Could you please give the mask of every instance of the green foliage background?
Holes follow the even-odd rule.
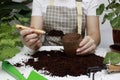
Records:
[[[27,4],[32,2],[32,0],[27,0],[23,2],[19,3],[18,2],[14,2],[11,0],[0,0],[1,1],[0,4],[0,60],[2,61],[6,59],[10,58],[14,56],[19,52],[20,52],[20,49],[19,48],[23,46],[22,42],[21,41],[19,32],[16,28],[15,26],[16,22],[17,22],[22,25],[30,24],[29,23],[29,22],[31,14],[31,9],[27,6],[26,6]],[[12,25],[11,23],[12,21]]]
[[[0,24],[0,60],[3,60],[7,58],[12,58],[10,57],[16,56],[14,55],[20,51],[18,47],[17,49],[17,46],[22,47],[22,42],[21,42],[19,33],[16,29],[15,26],[10,26],[6,23],[2,23],[4,24]]]
[[[20,18],[18,17],[25,18],[29,18],[31,14],[31,10],[27,5],[27,4],[32,2],[32,0],[27,0],[23,2],[19,3],[20,2],[14,2],[11,0],[0,0],[0,23],[1,23],[5,21],[9,21],[10,22],[12,20],[16,20],[14,19],[18,20]]]

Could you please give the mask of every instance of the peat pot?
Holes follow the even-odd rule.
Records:
[[[80,34],[76,33],[67,33],[63,36],[62,41],[65,53],[69,56],[75,56],[76,54],[76,50],[79,46],[79,44],[82,39]]]

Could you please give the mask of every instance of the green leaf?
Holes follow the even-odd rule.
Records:
[[[6,35],[5,33],[0,33],[0,39],[4,38]]]
[[[4,45],[3,44],[7,45],[7,44],[13,47],[14,47],[15,43],[16,42],[12,39],[4,39],[0,40],[0,45]]]
[[[115,8],[116,7],[116,3],[115,5],[116,1],[115,0],[111,0],[113,1],[111,2],[107,5],[106,10]]]
[[[105,6],[106,5],[102,4],[96,9],[96,14],[99,15],[101,15],[103,12],[105,8]]]
[[[120,15],[120,4],[116,4],[117,6],[116,10],[115,8],[115,13],[118,15]]]
[[[111,27],[115,29],[120,28],[120,15],[119,17],[115,17],[114,19],[110,21],[110,24],[113,26]]]
[[[0,52],[0,60],[2,61],[6,59],[14,57],[20,50],[14,47],[8,47],[6,48],[1,51]]]
[[[106,13],[103,18],[102,24],[104,24],[106,20],[108,17],[108,15]]]
[[[5,23],[1,23],[3,24],[0,24],[0,60],[3,60],[7,58],[11,58],[13,56],[20,51],[15,47],[17,46],[22,47],[23,45],[19,37],[20,35],[18,31],[16,30],[15,26],[11,26]]]
[[[109,63],[113,65],[118,64],[120,61],[120,53],[112,52],[107,52],[107,53],[104,59],[103,63],[105,64],[109,64]]]
[[[115,15],[114,12],[110,12],[109,14],[108,12],[108,18],[106,19],[111,20],[112,20]]]

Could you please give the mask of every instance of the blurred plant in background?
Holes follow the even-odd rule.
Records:
[[[12,58],[10,57],[16,56],[14,55],[20,51],[19,47],[22,47],[22,43],[19,37],[20,37],[19,34],[16,29],[15,26],[10,26],[6,23],[1,23],[0,26],[0,60],[3,60],[7,58]]]
[[[13,21],[16,22],[14,21],[19,21],[20,24],[28,24],[26,23],[30,24],[28,23],[31,15],[31,9],[26,5],[32,2],[32,0],[26,0],[22,2],[14,2],[11,0],[1,0],[0,5],[0,23],[5,22],[11,23],[9,22]]]
[[[0,4],[0,60],[4,60],[8,58],[10,58],[14,56],[19,52],[20,52],[20,47],[24,46],[23,45],[21,41],[19,31],[15,28],[15,24],[17,24],[28,25],[30,20],[31,13],[31,9],[26,5],[32,2],[32,0],[19,0],[19,2],[18,2],[15,0],[11,1],[13,0],[0,0],[1,1]]]

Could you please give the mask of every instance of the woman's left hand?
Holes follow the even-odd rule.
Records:
[[[77,55],[83,55],[93,53],[95,51],[96,47],[95,41],[89,36],[85,36],[85,38],[80,42],[79,47],[76,51],[77,53]]]

